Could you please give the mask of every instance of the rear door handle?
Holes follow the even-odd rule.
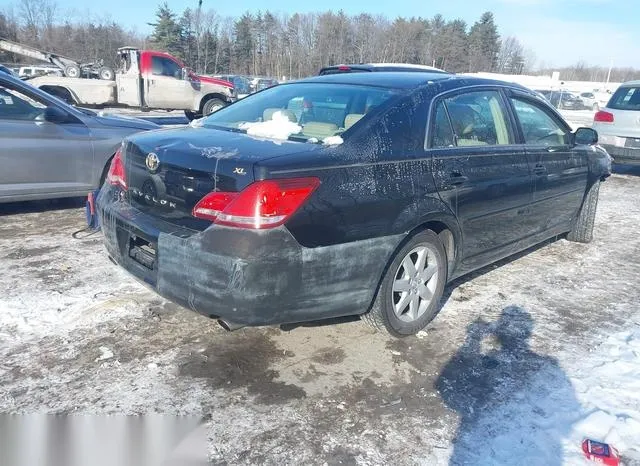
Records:
[[[448,181],[450,185],[460,185],[468,181],[468,177],[467,177],[463,175],[458,172],[453,172],[450,176]]]

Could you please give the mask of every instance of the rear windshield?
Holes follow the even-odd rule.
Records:
[[[607,105],[608,108],[620,110],[640,110],[640,87],[620,87],[613,95]]]
[[[338,136],[355,124],[366,114],[381,106],[395,95],[397,91],[382,88],[354,85],[318,83],[292,83],[273,87],[252,95],[214,113],[202,121],[202,126],[242,131],[251,134],[263,134],[267,137],[307,142],[321,142],[327,137]]]

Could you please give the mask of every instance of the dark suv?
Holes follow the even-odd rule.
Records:
[[[151,132],[127,138],[115,159],[97,202],[107,250],[112,259],[163,296],[193,310],[218,319],[225,328],[300,322],[361,313],[374,326],[399,336],[416,333],[435,317],[446,282],[560,234],[581,242],[591,241],[599,185],[610,173],[610,157],[596,145],[597,133],[588,127],[573,131],[556,111],[534,92],[513,84],[441,73],[377,73],[333,74],[282,84],[243,99],[199,121],[196,127]]]

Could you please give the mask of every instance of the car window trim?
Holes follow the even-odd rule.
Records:
[[[559,145],[553,145],[526,143],[524,136],[524,132],[513,103],[511,99],[519,99],[539,109],[544,113],[560,127],[564,129],[569,134],[573,134],[573,130],[556,111],[545,102],[541,102],[525,93],[521,93],[513,91],[508,96],[508,103],[516,120],[521,139],[521,145],[532,148],[571,148],[572,144],[569,142]]]
[[[427,131],[424,148],[425,151],[439,150],[450,150],[470,148],[492,148],[497,147],[501,148],[505,147],[522,146],[516,142],[516,132],[510,117],[506,116],[509,112],[509,103],[503,93],[503,89],[513,89],[506,85],[484,84],[480,85],[473,85],[456,88],[441,92],[432,98],[429,106],[427,122]],[[495,92],[499,94],[502,104],[508,131],[512,142],[508,144],[501,145],[499,144],[483,146],[458,146],[439,148],[432,147],[433,142],[435,119],[435,110],[439,102],[459,94],[474,92],[482,92],[483,90]],[[451,124],[450,117],[448,122]],[[445,103],[444,107],[447,107]]]

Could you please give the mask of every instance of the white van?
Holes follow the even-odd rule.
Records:
[[[61,70],[56,68],[48,67],[28,66],[24,66],[19,68],[18,74],[20,78],[52,74],[57,75],[62,75]]]

